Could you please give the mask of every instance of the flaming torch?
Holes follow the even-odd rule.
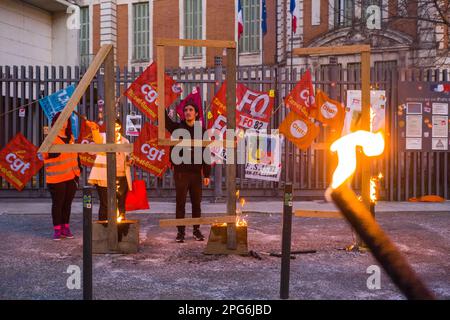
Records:
[[[359,200],[356,195],[346,183],[356,170],[356,148],[361,147],[365,155],[371,157],[381,155],[384,149],[384,140],[381,132],[375,133],[364,131],[358,131],[340,138],[331,145],[330,150],[337,153],[338,157],[338,165],[333,175],[331,187],[327,192],[326,196],[331,198],[347,220],[370,249],[374,256],[397,286],[405,295],[409,299],[434,299],[433,294],[418,277],[407,261],[389,238],[381,228],[365,205]]]

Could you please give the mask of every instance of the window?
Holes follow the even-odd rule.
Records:
[[[148,61],[149,59],[149,7],[148,3],[137,3],[133,5],[133,42],[132,57],[133,61]]]
[[[89,49],[90,41],[89,36],[90,32],[89,27],[89,7],[81,7],[80,10],[80,22],[79,45],[80,66],[87,67],[90,63],[90,54]]]
[[[353,22],[354,18],[354,0],[335,0],[334,15],[335,27],[340,27],[351,26]]]
[[[202,39],[202,0],[184,0],[184,39]],[[202,47],[185,47],[184,52],[184,57],[201,57],[202,53]]]
[[[244,31],[239,41],[239,48],[240,52],[247,53],[255,53],[260,52],[260,36],[261,25],[260,0],[243,0],[241,1],[243,13]]]

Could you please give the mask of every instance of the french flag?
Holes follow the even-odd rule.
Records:
[[[290,0],[290,12],[292,16],[292,29],[293,33],[296,33],[297,26],[300,19],[300,8],[298,4],[297,6],[296,0]]]
[[[238,0],[238,10],[237,14],[238,32],[238,39],[240,39],[241,35],[242,35],[244,30],[243,17],[243,12],[241,2],[241,0]]]

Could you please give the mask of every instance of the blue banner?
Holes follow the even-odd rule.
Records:
[[[73,93],[75,89],[75,85],[71,85],[63,89],[58,91],[46,97],[39,100],[40,105],[49,122],[51,122],[55,114],[63,110]],[[78,116],[73,112],[69,120],[71,120],[72,130],[75,140],[78,139],[79,133],[79,121]],[[74,109],[77,110],[77,107]]]

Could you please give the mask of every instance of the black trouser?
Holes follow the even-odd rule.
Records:
[[[190,197],[192,205],[192,217],[197,218],[201,216],[201,208],[202,186],[202,177],[201,172],[175,172],[174,176],[176,192],[176,218],[179,219],[185,218],[185,207],[187,194],[189,190]],[[178,232],[185,233],[185,226],[178,226]],[[194,230],[199,228],[199,225],[194,225]]]
[[[52,213],[53,225],[56,226],[64,224],[69,224],[70,217],[71,213],[71,208],[72,202],[76,192],[78,185],[75,179],[70,180],[58,183],[47,183],[48,188],[51,194],[52,202]]]
[[[116,185],[118,186],[116,195],[117,199],[117,206],[120,214],[125,214],[125,202],[126,196],[128,189],[128,183],[126,177],[116,177]],[[100,205],[98,213],[99,220],[108,220],[107,203],[107,187],[103,187],[96,185],[97,190],[99,197]]]

